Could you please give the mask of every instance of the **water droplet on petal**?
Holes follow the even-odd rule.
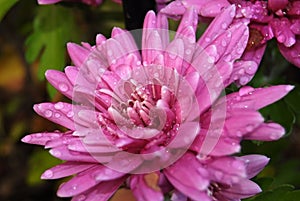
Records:
[[[228,28],[227,27],[227,25],[224,21],[224,23],[222,23],[221,27],[224,29]]]
[[[238,72],[238,74],[242,75],[245,74],[245,70],[244,69],[240,69]]]
[[[77,189],[77,185],[75,184],[73,185],[72,186],[72,190],[76,190]]]
[[[44,113],[45,117],[50,118],[53,114],[54,113],[50,110],[46,110]]]
[[[247,125],[246,127],[246,131],[249,132],[253,131],[254,127],[253,125]]]
[[[185,52],[187,55],[191,54],[191,50],[190,49],[186,49],[188,50],[185,50]]]
[[[69,90],[68,86],[66,86],[68,85],[64,83],[60,83],[58,86],[58,87],[60,91],[65,92]]]
[[[50,150],[50,154],[56,157],[60,157],[62,154],[60,151],[56,150],[52,150],[54,149]]]
[[[59,110],[63,108],[64,106],[62,102],[59,102],[55,104],[54,107],[55,109]]]
[[[48,170],[44,172],[43,175],[44,178],[49,179],[53,177],[53,171],[52,170]]]
[[[71,111],[67,113],[67,117],[71,118],[72,117],[74,116],[74,112],[72,111]]]
[[[242,87],[239,91],[239,95],[242,96],[250,94],[254,91],[254,88],[253,88],[249,86],[246,86]]]
[[[244,77],[241,77],[239,82],[240,82],[241,85],[244,85],[248,83],[249,82],[249,78],[246,76],[242,76]]]
[[[60,118],[61,116],[61,114],[59,113],[55,113],[54,117],[55,115],[55,118]]]
[[[225,40],[222,40],[221,45],[224,47],[226,47],[227,43]]]

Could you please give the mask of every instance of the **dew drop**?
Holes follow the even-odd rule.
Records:
[[[72,185],[72,190],[76,190],[77,189],[77,185],[75,184],[76,185]]]
[[[64,106],[62,102],[59,102],[55,104],[54,107],[55,109],[59,110],[63,108]]]
[[[59,157],[63,154],[59,151],[57,150],[52,150],[54,149],[50,150],[50,152],[53,156],[58,157]]]
[[[249,86],[246,86],[242,87],[239,91],[239,95],[242,96],[250,94],[254,91],[254,88],[253,88]]]
[[[44,178],[49,179],[53,177],[53,171],[51,170],[47,170],[43,173],[43,177],[46,177]]]
[[[114,58],[111,62],[111,64],[116,64],[116,60]]]
[[[227,25],[224,21],[224,23],[222,23],[221,27],[224,29],[228,28],[227,27]]]
[[[72,117],[74,116],[74,112],[72,111],[71,111],[67,113],[67,117],[71,118]]]
[[[46,116],[44,117],[50,118],[53,114],[54,113],[50,110],[46,110],[44,114]]]
[[[247,125],[246,127],[246,131],[249,132],[253,131],[254,127],[253,125]]]
[[[61,114],[59,113],[55,113],[54,117],[55,115],[55,118],[60,118],[61,116]]]
[[[207,156],[204,154],[200,153],[196,155],[196,158],[201,161],[201,160],[205,160]]]
[[[244,85],[248,83],[249,79],[248,77],[244,76],[242,77],[241,77],[239,82],[240,82],[241,85]]]
[[[237,48],[237,52],[238,54],[242,54],[244,51],[244,49],[242,48]]]
[[[222,40],[221,45],[224,47],[226,47],[227,43],[225,40]]]
[[[215,61],[213,57],[209,56],[207,59],[208,63],[212,63],[211,64],[215,62],[213,61]]]
[[[62,83],[61,82],[58,86],[61,91],[64,92],[68,91],[69,89],[67,85],[68,84]]]
[[[189,49],[185,50],[185,53],[188,55],[192,54],[191,53],[191,51],[192,50]]]
[[[205,40],[206,42],[210,42],[212,40],[208,37],[206,37]]]
[[[280,43],[284,43],[284,42],[286,39],[287,38],[283,35],[279,35],[277,38],[277,39]]]
[[[245,70],[244,69],[240,69],[238,72],[238,74],[242,75],[245,74]]]
[[[171,59],[176,59],[176,57],[177,57],[175,53],[170,53],[168,54]]]

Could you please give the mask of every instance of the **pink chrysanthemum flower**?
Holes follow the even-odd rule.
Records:
[[[80,2],[84,3],[88,5],[96,6],[100,5],[103,1],[104,0],[38,0],[38,3],[41,4],[53,4],[63,1],[76,2]],[[112,0],[118,3],[121,3],[121,0]]]
[[[269,1],[257,0],[250,1],[242,0],[210,0],[206,1],[190,0],[177,0],[172,2],[161,11],[173,18],[179,18],[189,7],[194,7],[200,17],[212,18],[216,16],[226,7],[231,4],[235,4],[237,8],[236,20],[241,20],[250,19],[250,37],[248,46],[242,58],[243,61],[253,61],[253,68],[257,68],[262,58],[266,46],[266,42],[275,37],[277,40],[279,49],[283,56],[290,62],[299,67],[300,67],[300,22],[300,0],[267,0]]]
[[[61,197],[73,197],[73,201],[84,200],[108,200],[118,188],[130,188],[138,201],[163,201],[165,195],[171,196],[173,200],[201,200],[205,201],[224,200],[239,200],[256,194],[261,191],[258,185],[250,180],[266,165],[269,159],[263,155],[231,156],[240,150],[240,141],[244,139],[269,141],[279,139],[284,133],[284,129],[278,124],[265,121],[257,110],[285,96],[293,87],[284,85],[262,88],[243,87],[239,92],[221,96],[222,89],[234,81],[235,73],[232,68],[234,62],[240,58],[247,44],[248,34],[247,25],[242,22],[230,23],[235,15],[235,6],[229,6],[220,16],[216,17],[202,37],[196,42],[195,33],[198,16],[194,9],[187,9],[172,41],[169,37],[167,18],[159,13],[157,18],[152,10],[146,15],[142,32],[142,42],[140,52],[130,32],[114,28],[110,40],[98,34],[95,47],[85,43],[80,46],[72,43],[68,44],[68,51],[75,66],[65,67],[65,73],[48,69],[46,76],[50,83],[66,96],[73,100],[73,104],[60,102],[56,103],[42,103],[34,106],[35,111],[40,115],[67,128],[66,132],[57,131],[32,134],[24,137],[22,141],[28,143],[42,145],[50,149],[51,154],[65,162],[46,171],[42,174],[42,179],[54,179],[75,176],[60,186],[57,194]],[[218,36],[213,38],[218,31]]]

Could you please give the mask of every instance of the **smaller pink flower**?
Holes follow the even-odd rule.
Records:
[[[241,66],[250,66],[252,75],[255,73],[262,58],[263,57],[267,42],[273,38],[277,39],[279,49],[283,56],[290,62],[299,67],[300,67],[300,0],[271,0],[267,1],[257,0],[252,1],[238,0],[219,0],[215,1],[211,0],[204,1],[190,0],[177,0],[172,2],[160,11],[171,17],[177,19],[181,17],[185,10],[192,7],[198,14],[200,18],[214,18],[226,7],[231,4],[236,4],[237,10],[234,21],[245,21],[249,20],[250,36],[247,47],[240,61],[236,64],[235,69],[240,72],[238,84],[245,85],[250,79],[245,77],[246,73],[246,69],[242,70]]]

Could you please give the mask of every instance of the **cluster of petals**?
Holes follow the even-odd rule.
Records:
[[[88,5],[97,6],[103,3],[103,0],[38,0],[38,3],[42,5],[47,4],[53,4],[64,1],[69,2],[79,2],[84,3]],[[118,3],[121,3],[121,0],[112,0]]]
[[[241,76],[233,66],[242,55],[247,43],[249,32],[245,22],[232,22],[236,13],[235,6],[230,6],[214,19],[201,38],[197,40],[195,34],[198,21],[198,16],[194,9],[187,9],[183,16],[174,38],[169,38],[167,16],[160,14],[156,15],[151,10],[146,16],[143,29],[141,52],[128,31],[117,28],[112,29],[111,38],[107,39],[101,34],[97,35],[95,47],[83,42],[81,46],[72,43],[68,43],[68,52],[75,66],[67,66],[64,72],[48,69],[46,76],[49,82],[63,94],[75,103],[43,103],[35,105],[34,109],[39,115],[68,129],[65,133],[60,131],[37,133],[25,136],[23,142],[45,146],[53,156],[66,162],[47,170],[42,174],[42,179],[56,179],[74,175],[70,180],[61,185],[57,193],[61,197],[73,197],[72,201],[85,200],[107,200],[120,188],[130,188],[136,199],[141,201],[164,200],[164,196],[168,195],[175,201],[200,200],[204,201],[227,200],[238,200],[252,196],[260,192],[260,187],[250,179],[259,173],[268,162],[268,158],[261,155],[232,156],[240,151],[240,140],[254,140],[269,141],[279,139],[284,133],[284,128],[274,122],[265,122],[258,110],[284,97],[294,87],[287,85],[283,85],[261,88],[243,87],[237,92],[222,96],[223,89]],[[161,168],[162,164],[187,145],[187,149],[173,163]],[[152,171],[142,171],[140,167],[155,166],[160,166]],[[130,153],[136,154],[130,158],[126,158]],[[153,164],[153,158],[157,159],[157,164]],[[153,157],[147,153],[156,153]]]
[[[300,0],[270,0],[266,1],[260,0],[249,1],[243,0],[209,0],[205,1],[189,0],[177,0],[172,2],[160,11],[173,18],[180,18],[186,9],[193,7],[201,18],[213,18],[219,14],[223,9],[232,4],[237,5],[237,10],[235,20],[239,21],[250,20],[249,26],[250,30],[250,36],[248,45],[241,59],[243,61],[251,62],[253,69],[256,69],[260,62],[264,53],[266,46],[266,42],[273,38],[277,39],[279,49],[283,56],[290,62],[299,67],[300,67],[300,39],[299,35],[300,19]]]

